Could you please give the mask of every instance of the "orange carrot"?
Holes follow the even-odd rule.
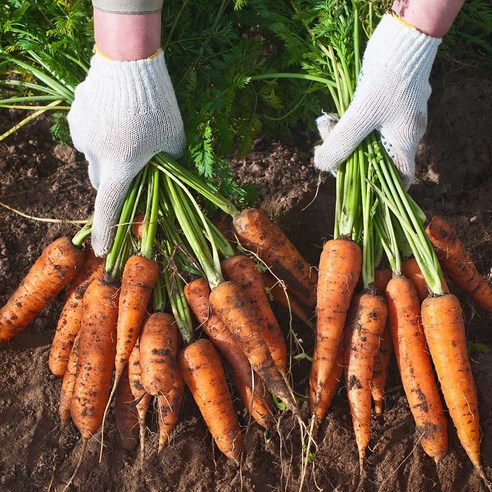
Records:
[[[339,349],[336,361],[330,374],[326,382],[323,386],[319,399],[318,404],[315,405],[316,395],[316,388],[312,386],[312,382],[316,380],[316,378],[310,378],[310,386],[309,397],[310,409],[314,419],[313,437],[316,437],[321,423],[329,409],[336,393],[337,388],[341,380],[344,366],[344,353],[343,349]]]
[[[223,368],[219,356],[210,341],[201,339],[183,348],[178,357],[178,363],[184,379],[192,394],[211,433],[219,449],[228,457],[238,461],[242,448],[242,436],[227,385]]]
[[[160,453],[168,443],[170,436],[178,421],[179,415],[184,399],[184,394],[185,384],[180,370],[178,368],[175,372],[174,383],[170,391],[166,394],[158,394],[158,414],[159,436],[159,445],[158,449]]]
[[[131,353],[128,364],[128,369],[130,388],[136,402],[136,408],[138,416],[139,428],[140,447],[141,457],[144,457],[145,436],[146,426],[145,422],[147,412],[152,396],[146,392],[142,384],[141,377],[140,350],[140,342],[138,339]]]
[[[427,285],[426,281],[416,260],[414,257],[412,257],[407,259],[402,262],[402,271],[403,275],[411,281],[416,289],[420,302],[422,302],[425,298],[429,296],[430,292]],[[442,285],[445,292],[449,292],[449,289],[444,278],[441,275]]]
[[[284,308],[290,311],[309,328],[314,329],[313,324],[305,310],[293,296],[288,294],[287,286],[282,286],[283,282],[276,279],[274,276],[267,272],[263,272],[262,276],[265,287],[267,293],[273,300]]]
[[[138,213],[134,218],[131,230],[132,230],[132,234],[134,235],[140,240],[142,239],[144,222],[145,220],[145,214],[141,213]]]
[[[128,370],[128,366],[124,370],[115,394],[114,410],[116,425],[119,432],[120,442],[121,446],[127,450],[132,450],[136,447],[138,438],[138,429],[139,421],[138,414],[133,405],[134,399],[129,383]]]
[[[97,278],[87,288],[83,301],[83,315],[80,333],[78,370],[71,407],[71,413],[74,423],[81,433],[83,440],[87,440],[100,429],[105,407],[108,401],[114,365],[116,330],[116,326],[118,314],[118,299],[119,291],[117,287]]]
[[[371,392],[376,414],[381,415],[383,412],[383,405],[385,392],[385,388],[388,374],[388,366],[391,356],[393,350],[393,346],[390,328],[388,322],[381,340],[379,350],[374,363],[373,376],[371,387]],[[386,286],[392,277],[392,271],[389,267],[385,269],[379,269],[375,270],[374,282],[376,289],[379,294],[384,295],[386,290]]]
[[[251,388],[244,384],[236,372],[231,371],[230,375],[237,391],[246,409],[256,423],[266,429],[270,429],[273,424],[273,403],[269,394],[264,386],[262,380],[256,380],[260,383],[259,387]]]
[[[162,312],[154,312],[144,323],[140,337],[140,354],[141,382],[146,391],[151,395],[166,394],[171,391],[174,383],[174,377],[176,365],[176,358],[178,347],[178,332],[175,320],[172,315]]]
[[[378,353],[375,360],[373,372],[373,378],[371,386],[371,392],[376,414],[381,415],[383,412],[383,405],[385,392],[385,388],[388,374],[388,366],[393,350],[393,345],[390,326],[388,322],[381,339]]]
[[[291,389],[284,376],[280,373],[275,365],[259,324],[258,317],[247,295],[239,285],[233,282],[228,281],[220,284],[212,290],[209,299],[213,312],[217,313],[229,330],[234,336],[246,355],[252,367],[263,380],[269,390],[286,404],[293,412],[297,412],[297,405]]]
[[[60,397],[59,412],[60,420],[62,429],[67,426],[71,418],[70,409],[74,391],[75,382],[77,374],[78,364],[78,357],[80,334],[77,334],[69,357],[68,365],[63,378]]]
[[[254,208],[246,208],[233,218],[233,225],[241,244],[259,255],[278,277],[285,281],[290,291],[304,304],[313,308],[316,304],[315,286],[317,281],[316,273],[300,254],[279,227],[272,222],[263,212]]]
[[[158,265],[155,261],[139,256],[132,256],[126,262],[122,277],[122,281],[119,304],[115,367],[115,388],[124,367],[127,363],[134,346],[139,336],[143,320],[146,314],[147,305],[157,278],[159,269]]]
[[[67,368],[68,362],[75,337],[80,329],[82,314],[82,302],[85,291],[92,280],[97,277],[102,278],[104,267],[104,260],[95,256],[91,249],[87,252],[85,263],[70,286],[66,301],[63,309],[58,320],[56,331],[53,339],[48,362],[50,370],[55,377],[63,377]]]
[[[387,318],[387,306],[383,297],[372,292],[366,292],[355,297],[354,302],[355,317],[354,322],[347,326],[346,337],[346,381],[348,393],[348,397],[359,455],[361,473],[363,469],[363,463],[370,438],[371,396],[371,385],[373,377],[374,362],[378,353],[381,337],[385,329]]]
[[[57,296],[59,292],[75,278],[84,261],[86,251],[74,246],[68,237],[61,237],[47,246],[26,275],[19,286],[10,297],[7,302],[0,310],[0,344],[8,341],[14,336],[19,333]]]
[[[110,403],[120,379],[124,368],[127,364],[131,353],[140,333],[142,324],[145,316],[148,303],[157,279],[159,268],[157,262],[141,256],[132,256],[127,261],[123,270],[121,290],[119,300],[119,308],[117,330],[115,365],[115,376],[109,399],[104,413],[103,424],[102,448],[104,436],[104,424]]]
[[[312,407],[315,411],[320,402],[323,389],[334,367],[338,351],[342,341],[342,336],[353,293],[359,279],[362,263],[362,257],[360,248],[356,243],[348,239],[339,238],[325,243],[320,259],[319,269],[317,316],[315,355],[312,366],[310,386],[314,389],[314,394]]]
[[[388,283],[392,277],[392,271],[389,267],[384,269],[376,269],[374,272],[374,282],[376,289],[379,294],[384,295]]]
[[[477,394],[468,354],[463,317],[459,301],[453,294],[445,294],[441,296],[427,298],[422,304],[422,320],[426,339],[449,413],[456,428],[458,437],[472,463],[483,477],[483,473],[480,461],[480,432]]]
[[[391,329],[395,350],[395,354],[406,396],[416,424],[417,430],[421,435],[420,442],[425,452],[437,461],[441,459],[446,455],[448,446],[447,427],[443,409],[426,344],[422,326],[420,320],[420,302],[415,288],[412,282],[404,277],[394,277],[388,284],[386,291]]]
[[[253,400],[252,416],[256,419],[256,415],[263,415],[263,407],[268,407],[270,399],[262,380],[255,375],[247,358],[242,349],[234,337],[217,314],[211,312],[209,303],[210,289],[207,282],[204,278],[199,278],[187,284],[184,289],[184,294],[193,313],[203,330],[221,354],[228,362],[231,368],[231,375],[235,385],[241,396],[248,394],[254,389],[255,396]],[[247,395],[247,409],[251,409],[251,397]],[[263,418],[261,421],[256,421],[264,427],[265,422]],[[254,411],[258,407],[258,412]],[[262,402],[261,406],[258,402]]]
[[[241,286],[249,298],[253,307],[258,315],[259,322],[262,328],[264,337],[266,341],[275,364],[280,372],[285,374],[287,366],[287,349],[284,337],[277,320],[271,308],[265,289],[260,272],[256,269],[254,262],[246,256],[241,255],[225,259],[221,263],[222,271],[225,279],[232,281]]]
[[[434,216],[426,229],[428,235],[435,250],[441,264],[452,282],[466,293],[471,296],[474,301],[485,310],[492,312],[492,288],[477,270],[475,265],[459,239],[454,229],[441,217]]]

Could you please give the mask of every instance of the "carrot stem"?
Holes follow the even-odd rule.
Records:
[[[72,239],[72,244],[77,247],[81,247],[88,236],[91,234],[92,230],[93,217],[90,217],[87,221],[85,225],[78,231]]]
[[[120,278],[122,270],[121,266],[125,261],[128,252],[125,249],[124,244],[129,241],[132,224],[137,211],[140,196],[141,196],[147,176],[147,167],[144,167],[142,171],[136,176],[131,185],[123,205],[113,243],[112,247],[107,256],[105,270],[112,278]]]
[[[145,215],[142,235],[141,250],[142,256],[148,259],[152,259],[153,255],[154,244],[157,228],[159,205],[159,169],[154,168],[148,172],[152,174],[151,179],[149,180],[147,204],[147,209]]]

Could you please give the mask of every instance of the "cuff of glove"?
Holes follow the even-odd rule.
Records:
[[[107,98],[112,99],[111,93],[134,95],[130,99],[142,107],[147,107],[154,104],[166,94],[175,94],[168,73],[162,48],[155,55],[149,58],[135,61],[117,61],[106,58],[97,53],[91,58],[91,67],[89,73],[94,87],[99,87],[100,93],[110,93]],[[137,112],[140,108],[134,108]]]
[[[161,10],[163,5],[163,0],[93,0],[92,4],[94,8],[105,12],[123,14],[144,14]]]

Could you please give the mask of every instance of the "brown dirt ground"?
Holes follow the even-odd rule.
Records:
[[[158,457],[155,414],[148,415],[147,458],[142,466],[133,453],[120,449],[112,415],[108,427],[103,463],[98,463],[98,440],[94,438],[72,489],[82,491],[239,491],[268,491],[295,490],[299,471],[300,443],[298,430],[288,415],[279,417],[278,431],[266,435],[255,425],[247,426],[245,456],[239,468],[216,450],[189,394],[170,446]],[[431,102],[429,129],[418,155],[418,174],[411,192],[428,214],[441,213],[455,225],[481,272],[491,280],[492,236],[492,83],[489,75],[437,70]],[[75,427],[60,431],[57,415],[60,381],[50,376],[47,366],[47,355],[62,302],[59,298],[28,328],[0,350],[0,491],[13,492],[60,490],[73,469],[81,449]],[[322,428],[314,469],[308,484],[309,490],[428,491],[486,491],[464,452],[450,423],[450,448],[448,456],[437,465],[422,452],[395,366],[392,360],[384,417],[373,419],[366,480],[359,484],[357,453],[345,394],[341,388]],[[312,143],[302,132],[282,141],[259,140],[248,159],[234,163],[238,178],[257,182],[261,189],[261,207],[277,218],[304,255],[315,265],[324,239],[331,236],[334,180],[325,176],[314,201],[317,179],[310,160]],[[46,121],[39,121],[0,146],[0,200],[35,216],[77,219],[89,216],[94,196],[87,179],[84,162],[71,148],[51,142]],[[75,227],[67,224],[48,224],[26,219],[0,207],[0,302],[5,301],[45,245],[61,234],[73,234]],[[492,478],[492,399],[488,392],[492,376],[492,354],[471,354],[478,391],[483,435],[481,447],[486,474]],[[470,340],[492,345],[491,318],[458,293],[462,301]],[[297,392],[305,395],[310,363],[303,359],[294,361],[292,368]],[[293,326],[308,353],[312,350],[313,334],[296,322]],[[1,130],[13,123],[12,115],[2,112]],[[276,311],[287,332],[288,316],[280,309]],[[238,403],[238,409],[244,426],[248,424]]]

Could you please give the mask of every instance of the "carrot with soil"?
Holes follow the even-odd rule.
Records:
[[[311,307],[315,307],[316,301],[315,287],[317,280],[317,276],[315,271],[304,259],[279,227],[270,220],[264,213],[257,209],[249,208],[242,211],[233,217],[234,228],[242,245],[260,256],[276,275],[283,279],[292,293],[304,304]]]
[[[189,388],[212,435],[220,450],[228,457],[236,461],[239,459],[243,444],[241,432],[228,388],[225,376],[219,356],[210,341],[203,338],[185,347],[178,356],[178,361],[184,380]]]
[[[146,391],[152,395],[166,394],[173,389],[176,365],[176,358],[178,347],[178,334],[176,324],[173,316],[163,312],[155,312],[144,323],[140,337],[140,352],[141,382]]]
[[[180,369],[176,367],[173,385],[170,391],[166,394],[161,394],[157,396],[158,411],[158,416],[159,438],[158,451],[161,452],[169,441],[172,432],[177,424],[180,412],[184,399],[185,383]]]
[[[91,281],[96,278],[102,278],[104,266],[104,260],[95,256],[90,248],[87,253],[85,263],[70,287],[65,304],[58,320],[56,330],[50,350],[48,362],[51,373],[57,377],[63,377],[66,371],[73,343],[81,325],[83,297],[86,290]]]
[[[36,318],[39,313],[74,279],[81,268],[85,259],[86,251],[80,248],[80,244],[76,241],[75,243],[67,237],[60,237],[47,246],[26,275],[19,286],[12,294],[5,305],[0,310],[0,343],[6,343],[14,336],[19,333]]]
[[[452,282],[471,297],[477,304],[488,312],[492,312],[492,288],[484,277],[478,272],[474,263],[470,256],[465,249],[456,232],[442,217],[434,216],[428,225],[426,231],[434,247],[440,262]]]
[[[127,450],[132,450],[137,446],[138,438],[139,417],[134,405],[134,398],[130,386],[127,366],[124,370],[115,394],[114,411],[116,426],[119,433],[120,443],[123,448]]]
[[[393,351],[393,345],[390,326],[387,322],[383,335],[382,335],[378,352],[374,363],[373,376],[371,386],[371,392],[376,414],[380,415],[383,413],[383,409],[385,390],[388,374],[388,367]]]
[[[483,471],[480,459],[480,431],[478,407],[478,399],[468,354],[462,310],[458,299],[452,294],[445,294],[438,297],[428,297],[422,304],[422,322],[427,342],[438,377],[446,404],[456,429],[460,441],[471,461],[479,473],[483,478]]]
[[[74,391],[75,382],[77,375],[78,366],[80,333],[78,333],[73,344],[70,354],[67,368],[63,377],[60,398],[59,408],[60,424],[62,428],[66,427],[70,421],[71,417],[70,409]]]
[[[225,259],[221,263],[224,278],[234,282],[241,286],[248,296],[254,309],[258,315],[258,319],[263,331],[263,334],[268,346],[274,362],[278,369],[282,374],[286,374],[287,364],[287,349],[284,337],[277,320],[271,308],[262,279],[261,273],[257,270],[253,260],[245,256],[240,255]]]
[[[138,417],[139,430],[140,450],[142,460],[144,456],[146,425],[145,423],[147,411],[152,397],[153,396],[146,392],[142,384],[141,378],[140,349],[140,342],[138,339],[131,353],[128,364],[128,372],[130,388],[133,396]]]

